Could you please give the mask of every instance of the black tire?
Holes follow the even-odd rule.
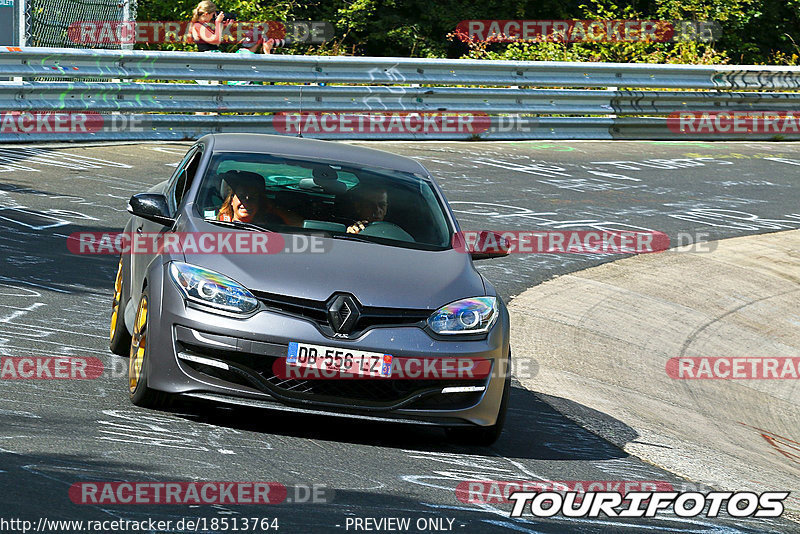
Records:
[[[148,368],[148,353],[147,349],[149,341],[149,292],[145,289],[139,303],[134,324],[134,331],[131,337],[129,356],[129,391],[131,402],[137,406],[154,409],[162,409],[168,407],[170,399],[168,394],[148,388],[147,384]]]
[[[483,427],[450,427],[446,429],[448,438],[452,441],[467,445],[480,446],[489,446],[496,442],[502,433],[507,413],[511,387],[510,364],[510,350],[509,352],[509,359],[504,382],[504,389],[496,422],[494,425]]]
[[[123,285],[125,276],[122,271],[122,256],[120,256],[117,274],[115,279],[111,321],[109,334],[110,338],[109,344],[109,348],[112,353],[122,356],[128,356],[130,351],[131,335],[125,326],[124,315],[125,304],[122,300],[124,293]]]

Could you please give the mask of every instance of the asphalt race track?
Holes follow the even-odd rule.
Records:
[[[277,518],[281,532],[352,532],[354,518],[411,518],[411,531],[504,532],[797,532],[800,526],[786,519],[682,518],[667,514],[651,519],[510,519],[508,504],[470,504],[457,500],[455,486],[465,480],[660,481],[679,489],[696,487],[690,482],[629,455],[562,416],[534,392],[514,386],[505,434],[489,449],[451,445],[439,429],[199,406],[184,413],[153,412],[132,406],[127,397],[127,361],[107,351],[112,286],[117,264],[116,256],[78,256],[67,251],[66,236],[79,231],[120,231],[126,220],[126,199],[167,178],[190,144],[154,144],[51,147],[13,144],[0,147],[0,357],[63,355],[100,358],[106,371],[96,380],[0,380],[0,517],[30,519],[148,519],[177,521],[183,518]],[[364,143],[419,159],[438,178],[465,229],[516,230],[648,229],[667,233],[676,245],[800,227],[800,143],[598,142]],[[291,492],[285,503],[267,506],[74,505],[67,491],[77,481],[130,481],[275,481],[289,486],[320,485],[333,492],[328,502],[304,503],[305,491]],[[506,300],[549,278],[620,258],[612,255],[517,254],[478,263]]]

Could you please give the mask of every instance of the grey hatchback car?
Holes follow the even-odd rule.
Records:
[[[469,254],[454,244],[460,231],[453,213],[430,173],[416,160],[381,151],[333,142],[254,134],[205,135],[190,148],[170,179],[130,198],[125,233],[133,244],[122,253],[116,275],[110,333],[110,351],[129,356],[129,391],[133,404],[157,409],[178,398],[295,412],[443,426],[452,439],[475,444],[493,444],[503,429],[510,389],[509,314],[491,284],[473,267],[472,261],[492,254]]]

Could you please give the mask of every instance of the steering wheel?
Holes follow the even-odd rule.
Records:
[[[362,235],[377,237],[410,242],[415,242],[414,238],[399,226],[396,224],[386,221],[375,221],[365,226],[365,229],[359,233]]]

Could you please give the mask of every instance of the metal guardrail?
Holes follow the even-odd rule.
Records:
[[[795,67],[661,64],[507,61],[288,55],[250,56],[231,54],[42,48],[22,48],[15,51],[0,51],[0,76],[85,78],[90,77],[150,80],[237,80],[274,82],[372,84],[377,83],[560,87],[627,87],[741,90],[790,90],[800,88],[800,68]]]
[[[282,133],[270,115],[227,115],[241,113],[318,112],[467,112],[491,115],[491,127],[475,132],[329,134],[321,131],[307,136],[323,138],[494,139],[773,139],[776,135],[720,133],[691,135],[670,130],[664,118],[648,118],[686,111],[761,111],[790,113],[798,109],[800,92],[764,92],[795,90],[800,87],[800,68],[794,67],[535,62],[276,55],[256,56],[237,54],[1,47],[0,52],[0,76],[34,81],[0,82],[0,112],[61,111],[116,112],[147,125],[138,131],[97,131],[92,133],[36,134],[0,129],[1,141],[79,139],[190,139],[211,131],[251,131]],[[159,83],[165,81],[254,81],[267,85],[202,85],[191,83]],[[502,115],[516,115],[515,128],[505,128]],[[800,133],[788,132],[778,138],[797,139]],[[203,111],[224,114],[199,116],[190,114]],[[554,117],[522,117],[518,115],[567,115]],[[64,79],[57,82],[40,82],[37,78]],[[76,81],[89,78],[105,81]]]
[[[800,93],[649,91],[569,90],[486,88],[355,86],[259,85],[248,86],[134,83],[49,82],[0,84],[0,110],[34,110],[160,112],[214,111],[223,112],[348,111],[435,112],[439,111],[460,112],[551,114],[640,114],[665,115],[681,111],[704,110],[753,111],[786,111],[800,109]]]

